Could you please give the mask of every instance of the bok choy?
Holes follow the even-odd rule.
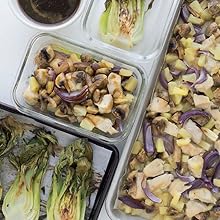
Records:
[[[93,152],[91,146],[87,140],[88,139],[77,139],[71,144],[66,147],[61,154],[58,163],[55,168],[54,175],[53,173],[52,187],[47,204],[47,220],[85,220],[86,198],[89,193],[90,185],[93,173],[92,170],[92,164]]]
[[[130,48],[137,44],[143,37],[144,31],[144,19],[145,13],[151,6],[154,0],[106,0],[105,5],[105,10],[102,14],[100,18],[99,28],[101,36],[105,42],[114,44],[120,47]]]
[[[10,162],[13,164],[18,171],[17,175],[9,190],[4,198],[2,210],[6,220],[20,219],[25,220],[38,220],[40,212],[40,197],[41,181],[47,168],[50,151],[57,143],[57,139],[52,135],[43,130],[35,130],[35,136],[24,146],[20,156],[15,156],[14,154],[10,154],[9,157]]]

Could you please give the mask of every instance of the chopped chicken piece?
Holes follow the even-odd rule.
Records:
[[[208,56],[206,58],[206,62],[204,66],[206,69],[210,74],[211,75],[218,73],[218,72],[220,68],[220,62],[213,59],[212,57]]]
[[[196,90],[200,92],[206,92],[214,85],[214,81],[212,77],[209,75],[207,75],[207,80],[200,84],[195,85]]]
[[[216,36],[212,35],[211,36],[202,42],[202,46],[201,49],[204,50],[209,50],[211,46],[212,47],[216,45],[215,37]]]
[[[146,198],[146,196],[142,188],[142,181],[143,181],[145,177],[143,173],[141,172],[137,172],[135,176],[135,181],[132,185],[130,189],[129,187],[128,194],[135,199],[142,199]]]
[[[154,160],[145,166],[145,167],[143,171],[145,175],[147,178],[150,177],[155,177],[164,173],[164,163],[166,163],[162,160],[160,159],[156,159]]]
[[[167,101],[163,99],[158,97],[154,97],[150,104],[149,109],[150,111],[160,113],[165,113],[170,111],[170,107]]]
[[[168,190],[173,197],[174,197],[176,193],[181,194],[190,188],[192,187],[188,185],[187,187],[187,182],[183,182],[183,181],[179,179],[175,179],[170,185],[169,188],[169,190]]]
[[[189,159],[188,162],[188,167],[189,169],[192,173],[194,177],[201,178],[202,174],[203,167],[204,161],[202,157],[203,156],[198,155],[196,156],[195,156]]]
[[[36,93],[32,92],[31,88],[29,85],[28,88],[24,91],[23,95],[25,100],[29,105],[33,105],[33,106],[37,104],[38,102],[39,97],[38,93]]]
[[[195,156],[200,154],[204,152],[204,150],[202,148],[198,147],[191,143],[190,143],[187,145],[181,146],[181,149],[183,153],[188,155],[191,156]]]
[[[115,98],[119,98],[117,97],[123,96],[123,92],[121,84],[121,76],[115,73],[110,73],[108,77],[108,82],[107,86],[109,93]]]
[[[96,127],[97,128],[102,131],[106,133],[113,134],[118,133],[118,131],[114,128],[112,127],[113,125],[112,121],[110,119],[95,115],[87,114],[87,116],[86,117],[90,119]]]
[[[168,121],[166,123],[166,128],[165,126],[164,132],[172,136],[177,137],[179,130],[176,124],[172,123]]]
[[[211,103],[209,99],[209,97],[203,95],[199,95],[195,94],[194,93],[193,98],[195,106],[195,107],[199,108],[206,109],[210,107]]]
[[[200,213],[205,212],[206,212],[212,209],[212,207],[213,206],[209,205],[208,206],[198,201],[189,201],[188,203],[187,201],[186,208],[186,215],[190,218],[191,218]]]
[[[184,125],[184,127],[187,131],[189,133],[192,135],[192,140],[197,144],[199,144],[201,142],[203,133],[199,127],[197,126],[195,122],[193,122],[190,118]]]
[[[97,103],[94,104],[97,106],[98,106],[99,111],[101,114],[110,113],[112,111],[113,103],[113,99],[111,94],[108,94],[104,95],[102,99]]]
[[[220,113],[219,109],[215,109],[209,108],[208,107],[207,112],[209,112],[211,115],[215,120],[220,122]]]
[[[160,189],[162,190],[168,188],[171,183],[174,178],[175,177],[171,174],[168,174],[166,173],[162,175],[149,180],[147,180],[150,190],[150,191],[154,191]]]
[[[215,204],[217,200],[216,199],[212,194],[207,188],[200,188],[198,189],[194,189],[189,192],[189,198],[192,200],[196,200],[196,199],[201,201],[202,202],[207,203],[211,203]]]

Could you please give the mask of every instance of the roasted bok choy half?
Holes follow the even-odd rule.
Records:
[[[137,44],[143,37],[144,33],[144,20],[145,12],[150,9],[152,4],[154,0],[106,0],[105,5],[105,10],[101,16],[100,21],[99,28],[101,36],[105,42],[114,44],[120,47],[130,48]]]
[[[3,202],[2,211],[4,215],[6,220],[18,219],[21,220],[38,220],[40,212],[40,198],[41,182],[47,168],[50,151],[57,143],[56,137],[47,132],[43,130],[35,130],[35,136],[24,146],[23,150],[19,156],[15,156],[14,154],[10,154],[9,157],[10,162],[13,164],[18,171],[17,175],[8,192],[7,192]]]
[[[88,139],[77,139],[71,144],[66,147],[61,154],[58,163],[55,168],[53,176],[51,193],[50,193],[47,205],[47,220],[84,220],[85,218],[86,202],[86,198],[90,191],[90,185],[93,174],[92,169],[92,164],[93,152],[91,146],[87,140]]]
[[[11,150],[16,145],[19,140],[19,138],[23,135],[24,131],[24,126],[23,124],[16,121],[15,121],[13,117],[7,117],[2,119],[1,118],[0,125],[0,161],[2,160],[3,156]],[[3,190],[1,184],[1,179],[0,181],[0,198],[1,200]]]

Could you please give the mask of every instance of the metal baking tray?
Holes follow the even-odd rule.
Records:
[[[148,105],[154,91],[156,83],[157,83],[157,79],[162,68],[164,61],[164,57],[167,51],[170,39],[173,33],[173,29],[178,20],[181,7],[182,3],[182,1],[181,0],[178,9],[174,15],[172,23],[170,24],[171,28],[168,35],[163,47],[162,51],[159,57],[155,61],[151,72],[149,78],[149,86],[146,91],[143,104],[145,106],[142,112],[142,114],[138,122],[137,127],[134,127],[125,145],[124,150],[119,162],[118,166],[117,171],[112,182],[105,204],[108,215],[112,220],[133,220],[134,218],[137,220],[143,220],[143,218],[135,216],[129,216],[117,209],[114,209],[114,207],[117,197],[119,187],[121,183],[121,180],[126,171],[128,163],[128,159],[130,156],[133,145],[139,134],[142,127],[142,123],[146,113],[147,104]]]
[[[89,140],[92,145],[93,149],[93,166],[94,174],[97,174],[98,181],[97,183],[98,189],[94,192],[92,194],[89,199],[89,206],[87,209],[88,213],[87,218],[89,220],[95,220],[97,219],[103,203],[105,199],[107,193],[116,168],[118,163],[119,155],[117,150],[114,146],[110,144],[106,145],[93,141]],[[49,127],[44,123],[34,120],[30,117],[25,116],[20,113],[14,108],[0,103],[0,118],[2,118],[9,115],[13,116],[16,120],[30,124],[32,124],[38,127],[42,127],[56,135],[60,144],[64,146],[72,142],[77,136],[68,131],[63,129],[59,129],[56,127]],[[4,171],[1,166],[1,174],[0,174],[3,186],[9,187],[7,184],[13,179],[13,174],[7,172],[11,170]],[[45,200],[45,196],[41,196],[41,202]],[[44,182],[50,181],[49,179]],[[45,184],[45,189],[47,188]],[[43,219],[45,217],[40,217]],[[3,166],[5,165],[3,162]]]

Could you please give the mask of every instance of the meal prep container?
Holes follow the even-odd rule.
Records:
[[[115,208],[115,204],[117,199],[119,188],[121,186],[121,182],[123,177],[126,173],[127,167],[132,150],[133,144],[138,137],[142,129],[142,125],[146,112],[147,105],[148,105],[154,91],[157,83],[157,79],[161,71],[164,61],[164,57],[167,51],[170,39],[172,35],[172,31],[178,19],[181,6],[181,1],[180,1],[177,9],[174,15],[174,18],[171,24],[171,28],[165,42],[161,53],[157,60],[154,63],[154,65],[150,73],[148,81],[149,81],[149,85],[145,92],[143,105],[146,107],[142,111],[142,116],[140,117],[136,127],[132,131],[129,137],[126,142],[124,149],[117,168],[117,171],[114,177],[105,203],[107,212],[110,219],[115,220],[143,220],[143,218],[136,216],[127,215],[123,212]]]
[[[107,145],[96,142],[89,140],[92,145],[93,149],[93,168],[94,172],[99,174],[100,185],[98,190],[92,194],[90,198],[89,215],[89,220],[93,220],[97,219],[103,203],[105,199],[107,193],[113,176],[118,163],[118,157],[119,157],[117,149],[112,145]],[[47,131],[51,131],[58,139],[60,144],[64,146],[72,142],[77,136],[69,131],[59,129],[55,127],[49,127],[45,124],[41,123],[31,119],[31,117],[24,116],[15,109],[11,107],[4,105],[0,103],[0,118],[2,118],[9,115],[14,117],[17,120],[21,122],[35,125],[38,127],[44,127]],[[11,181],[12,173],[8,172],[8,170],[1,170],[1,174],[0,174],[3,186],[8,182]],[[47,183],[47,176],[43,182]],[[41,196],[41,198],[44,202],[44,196]]]
[[[30,115],[35,118],[46,122],[51,124],[51,125],[55,124],[61,127],[64,127],[69,130],[81,135],[97,140],[101,140],[107,142],[115,143],[123,140],[127,137],[129,133],[132,128],[134,122],[137,118],[136,117],[137,112],[141,109],[142,105],[143,88],[146,83],[145,80],[146,80],[142,68],[131,65],[129,61],[123,62],[119,59],[114,59],[109,56],[107,50],[102,50],[105,52],[99,52],[93,49],[89,49],[81,44],[71,42],[65,39],[49,34],[40,34],[33,38],[28,48],[24,58],[23,62],[19,71],[17,80],[13,90],[13,98],[18,110],[27,115]],[[70,51],[75,52],[80,54],[84,53],[88,53],[92,55],[95,59],[99,60],[104,59],[122,67],[132,70],[134,74],[138,81],[138,85],[134,94],[135,98],[133,104],[131,105],[130,112],[127,119],[123,125],[123,131],[117,134],[113,135],[109,135],[104,133],[100,133],[86,130],[80,127],[79,124],[72,124],[47,112],[42,112],[38,109],[36,109],[26,103],[23,97],[23,93],[27,87],[29,78],[36,68],[34,61],[35,57],[37,53],[41,49],[48,45],[52,45],[56,47],[65,51]]]
[[[25,13],[20,6],[18,2],[18,0],[9,0],[9,5],[12,11],[18,19],[22,21],[25,24],[33,28],[46,31],[52,31],[60,29],[66,27],[76,21],[81,15],[85,9],[87,0],[81,0],[78,8],[75,13],[65,20],[61,22],[54,24],[46,24],[40,23],[34,20]]]
[[[151,9],[147,11],[145,15],[144,26],[144,34],[143,38],[137,45],[132,48],[128,49],[121,49],[113,45],[103,42],[99,33],[99,23],[100,17],[102,13],[105,9],[105,0],[98,0],[98,4],[96,0],[91,0],[90,4],[87,11],[83,21],[83,28],[85,33],[90,41],[95,45],[100,45],[100,47],[113,51],[118,54],[121,54],[124,58],[125,56],[133,60],[141,62],[145,62],[145,60],[150,59],[160,54],[165,40],[167,36],[167,32],[170,28],[169,26],[173,20],[173,16],[178,8],[181,1],[179,0],[155,0]],[[151,0],[146,0],[147,5]]]

